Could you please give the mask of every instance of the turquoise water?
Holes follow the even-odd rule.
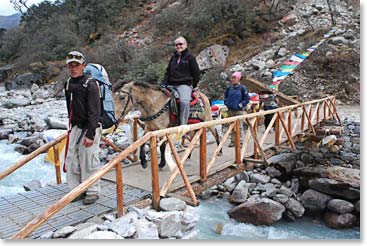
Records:
[[[201,200],[197,210],[200,216],[197,228],[200,232],[198,237],[199,239],[218,240],[267,240],[271,239],[284,240],[296,240],[319,239],[326,239],[330,240],[335,239],[360,239],[360,228],[335,230],[330,228],[323,224],[323,222],[309,217],[304,217],[293,222],[278,222],[270,226],[255,226],[251,224],[237,222],[229,217],[226,212],[233,207],[227,200],[212,198],[208,200]],[[222,228],[221,234],[216,233],[218,225]]]
[[[42,186],[44,186],[49,183],[56,183],[55,169],[53,165],[44,161],[46,154],[47,153],[43,153],[36,157],[31,161],[7,177],[0,181],[0,197],[15,194],[21,192],[25,192],[23,186],[35,179],[40,181]],[[7,144],[7,140],[0,140],[0,171],[4,171],[19,160],[25,156],[13,150],[18,144]],[[65,181],[65,176],[62,172],[62,180]]]

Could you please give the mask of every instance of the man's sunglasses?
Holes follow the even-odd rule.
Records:
[[[73,59],[74,58],[78,60],[82,60],[84,58],[80,55],[76,55],[68,54],[66,57],[66,59]]]
[[[185,44],[182,43],[176,43],[175,46],[181,46]]]

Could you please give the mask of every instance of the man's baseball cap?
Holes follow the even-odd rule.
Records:
[[[81,64],[85,63],[85,58],[83,54],[81,52],[77,51],[72,51],[68,53],[66,57],[66,64],[68,64],[72,62],[76,62]]]

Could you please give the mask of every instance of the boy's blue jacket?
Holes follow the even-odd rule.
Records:
[[[246,86],[240,84],[235,86],[231,85],[227,87],[225,92],[224,103],[230,111],[231,110],[239,111],[241,110],[245,110],[246,105],[249,103],[249,98],[248,91]]]

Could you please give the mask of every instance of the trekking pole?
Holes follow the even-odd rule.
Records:
[[[72,108],[72,92],[70,95],[70,110],[68,126],[67,135],[67,139],[65,149],[64,157],[63,172],[66,173],[67,171],[66,164],[67,152],[68,154],[69,141],[71,129],[70,125],[71,127],[72,111],[73,113]]]

